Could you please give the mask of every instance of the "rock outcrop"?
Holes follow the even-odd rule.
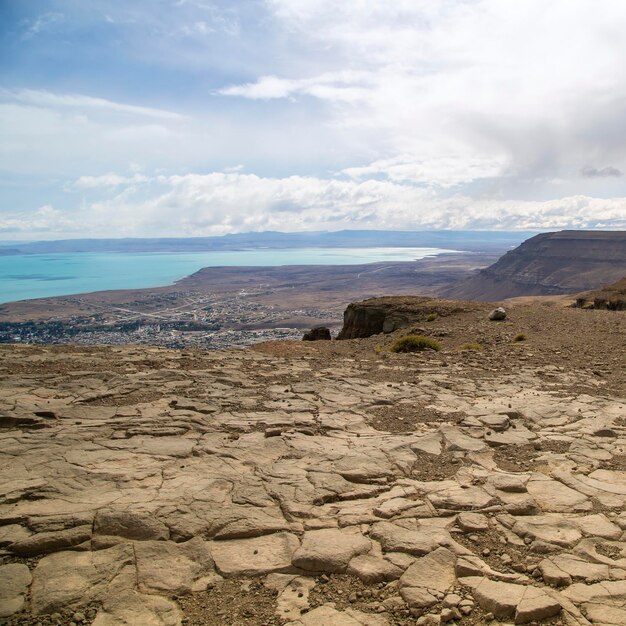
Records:
[[[619,311],[626,310],[626,276],[620,280],[610,285],[605,286],[593,291],[579,294],[576,299],[576,306],[580,308],[586,308],[603,309]]]
[[[351,304],[345,309],[343,327],[336,339],[348,339],[363,338],[382,333],[390,333],[394,331],[411,325],[428,321],[429,317],[448,316],[457,313],[477,309],[476,305],[466,302],[458,302],[427,297],[415,296],[387,296],[389,297],[372,298],[359,302]]]
[[[479,271],[476,275],[442,291],[444,297],[472,300],[496,301],[515,296],[574,294],[616,281],[626,275],[626,232],[582,231],[561,231],[553,233],[545,233],[531,238],[507,253],[494,264]]]
[[[331,332],[329,328],[324,326],[316,326],[309,331],[305,332],[303,336],[303,341],[309,341],[330,340],[332,339]]]

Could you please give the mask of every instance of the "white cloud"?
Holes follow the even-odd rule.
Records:
[[[48,30],[55,25],[64,21],[65,17],[62,13],[56,12],[48,12],[39,15],[33,20],[27,23],[27,27],[22,36],[22,40],[27,40],[37,36],[42,32]]]
[[[150,180],[147,176],[136,174],[132,176],[123,176],[113,173],[97,176],[82,176],[72,184],[71,188],[80,189],[115,188],[124,185],[133,185],[145,183]]]
[[[193,236],[267,230],[293,231],[312,230],[336,230],[346,228],[418,230],[423,229],[454,229],[547,230],[569,228],[626,229],[626,198],[601,199],[584,196],[575,196],[546,201],[476,200],[459,193],[444,199],[428,188],[382,180],[342,180],[295,176],[283,178],[265,178],[250,174],[216,172],[203,175],[154,176],[140,190],[133,178],[111,175],[98,182],[111,182],[107,198],[83,205],[79,210],[40,209],[31,219],[23,215],[11,216],[0,222],[0,230],[6,233],[15,232],[82,232],[96,233],[100,236]]]
[[[506,165],[504,161],[493,158],[456,154],[438,156],[426,159],[413,155],[402,155],[389,159],[380,160],[365,166],[346,168],[342,172],[350,177],[361,179],[373,176],[382,175],[393,181],[421,183],[432,186],[451,187],[481,179],[497,177],[502,172]]]
[[[102,98],[78,94],[58,94],[43,90],[21,89],[0,89],[0,99],[44,108],[77,109],[88,110],[99,109],[111,112],[117,112],[142,117],[155,118],[165,120],[184,120],[185,116],[178,113],[155,108],[120,103]]]
[[[68,214],[49,205],[45,205],[31,213],[24,212],[5,216],[0,216],[0,233],[10,235],[15,234],[23,236],[25,234],[29,235],[33,234],[36,235],[44,233],[47,235],[56,233],[62,236],[80,231],[81,225]]]
[[[367,84],[368,74],[351,71],[342,71],[322,75],[309,79],[287,79],[274,76],[264,76],[255,82],[227,87],[218,90],[219,94],[229,96],[239,96],[255,100],[260,99],[275,99],[291,97],[298,95],[307,95],[333,102],[356,102],[368,96]]]

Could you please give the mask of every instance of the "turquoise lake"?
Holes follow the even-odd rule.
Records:
[[[205,267],[228,266],[332,265],[343,265],[382,262],[409,261],[452,251],[432,248],[302,248],[298,249],[258,249],[194,253],[70,253],[0,256],[0,303],[29,299],[91,292],[95,291],[142,288],[168,285]]]

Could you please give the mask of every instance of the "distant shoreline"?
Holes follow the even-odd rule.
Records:
[[[259,248],[244,250],[228,250],[209,252],[55,252],[22,254],[3,257],[0,261],[0,304],[53,297],[69,296],[104,291],[169,287],[205,268],[226,267],[243,267],[334,266],[380,263],[407,262],[444,254],[459,254],[456,250],[427,247],[401,247],[333,248],[312,247],[287,249]]]

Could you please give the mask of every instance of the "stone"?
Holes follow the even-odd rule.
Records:
[[[443,605],[446,607],[457,607],[461,603],[462,599],[458,594],[447,594],[443,600]]]
[[[394,580],[398,579],[402,574],[403,570],[387,560],[377,557],[369,555],[362,555],[354,558],[348,563],[347,573],[357,576],[364,582],[368,584]]]
[[[544,580],[548,584],[557,587],[567,586],[567,585],[571,584],[572,580],[571,576],[558,567],[551,559],[545,559],[539,563],[539,569]]]
[[[440,528],[421,526],[413,530],[408,529],[389,522],[381,522],[373,525],[370,531],[370,537],[380,542],[385,552],[404,552],[415,555],[423,555],[431,552],[442,545],[449,545],[451,541],[449,533]]]
[[[308,531],[303,535],[302,543],[293,556],[292,562],[295,567],[308,571],[319,572],[344,572],[353,557],[367,553],[371,548],[371,541],[364,537],[357,528],[345,528],[343,529],[325,529]]]
[[[484,611],[493,613],[496,618],[503,619],[513,617],[517,606],[523,596],[525,587],[509,583],[494,581],[484,578],[471,578],[461,578],[459,581],[471,587],[473,596]]]
[[[386,620],[357,611],[350,610],[343,612],[339,611],[331,605],[323,605],[303,614],[297,621],[288,622],[285,626],[386,626]]]
[[[487,531],[489,528],[488,518],[483,514],[472,512],[462,512],[457,516],[456,521],[458,527],[466,533],[470,533]]]
[[[623,626],[626,622],[626,608],[590,603],[585,605],[585,611],[587,618],[595,624],[602,624],[608,626]]]
[[[446,592],[455,583],[455,575],[456,555],[450,550],[444,547],[440,547],[427,555],[417,559],[403,574],[399,582],[400,588],[407,587],[420,587],[430,589],[434,589],[441,592]]]
[[[404,572],[399,581],[400,594],[410,607],[428,607],[436,603],[438,599],[435,594],[443,594],[451,588],[456,580],[455,573],[456,555],[447,548],[441,547],[418,559]]]
[[[540,588],[495,581],[484,578],[470,577],[460,579],[461,583],[471,587],[473,595],[483,610],[492,613],[496,619],[505,619],[514,617],[515,624],[523,624],[555,616],[561,611],[561,604]]]
[[[304,333],[303,337],[303,341],[332,340],[330,329],[324,326],[313,327],[310,331]]]
[[[144,511],[120,510],[103,509],[98,511],[94,520],[94,534],[116,536],[138,540],[164,540],[169,539],[169,530],[165,524],[159,520],[154,515]]]
[[[529,586],[525,588],[524,593],[516,608],[515,617],[515,624],[525,624],[538,621],[556,616],[560,613],[562,608],[559,602],[539,588]]]
[[[573,547],[582,538],[582,534],[579,529],[576,523],[570,519],[557,516],[548,516],[530,516],[517,518],[512,529],[514,533],[523,538],[527,538],[533,541],[541,541],[555,546],[568,547]]]
[[[479,416],[478,419],[483,425],[497,432],[502,432],[506,430],[510,427],[510,418],[506,415],[491,415],[487,416]]]
[[[15,563],[8,563],[10,564],[0,565],[0,618],[8,617],[22,610],[24,606],[26,594],[33,578],[27,565]]]
[[[89,525],[85,525],[65,530],[52,532],[36,533],[24,539],[15,542],[10,545],[11,551],[20,556],[29,557],[42,554],[46,554],[79,545],[87,541],[91,538],[92,527]]]
[[[206,542],[198,537],[179,544],[168,541],[143,541],[135,543],[134,547],[136,560],[138,589],[143,593],[158,593],[170,595],[182,595],[206,589],[209,584],[213,584],[220,577],[215,575],[214,563]]]
[[[33,533],[18,524],[9,524],[4,526],[0,526],[0,547],[10,546],[11,544],[28,538]]]
[[[505,492],[516,493],[525,493],[527,490],[526,484],[517,476],[508,474],[496,474],[490,477],[490,483],[494,488]]]
[[[482,487],[474,486],[465,488],[457,483],[446,484],[451,481],[446,481],[440,488],[428,494],[427,498],[436,509],[451,510],[455,510],[459,511],[463,510],[482,509],[497,504],[497,499],[485,491]]]
[[[297,576],[292,578],[281,590],[277,598],[276,615],[282,620],[294,620],[299,619],[301,614],[309,605],[308,598],[310,592],[315,585],[315,580],[307,577]]]
[[[591,509],[592,505],[587,496],[557,481],[545,476],[535,474],[531,477],[526,486],[528,492],[539,505],[544,512],[576,512],[587,511]]]
[[[259,537],[213,542],[210,547],[210,551],[215,563],[216,571],[225,577],[238,576],[251,576],[264,575],[273,572],[282,572],[286,573],[293,571],[292,558],[299,546],[298,538],[290,533],[281,532]]]
[[[40,560],[33,572],[33,580],[31,588],[31,604],[35,614],[50,613],[68,607],[79,608],[94,602],[101,601],[120,590],[133,589],[136,583],[137,574],[132,546],[127,544],[121,544],[108,549],[92,552],[59,552],[46,556]]]
[[[507,316],[506,311],[503,307],[498,307],[489,312],[488,319],[491,321],[500,321],[505,320]]]
[[[176,603],[168,599],[157,596],[141,594],[131,590],[124,590],[114,596],[106,597],[91,626],[132,626],[136,624],[143,626],[180,626],[182,622],[182,615]]]

